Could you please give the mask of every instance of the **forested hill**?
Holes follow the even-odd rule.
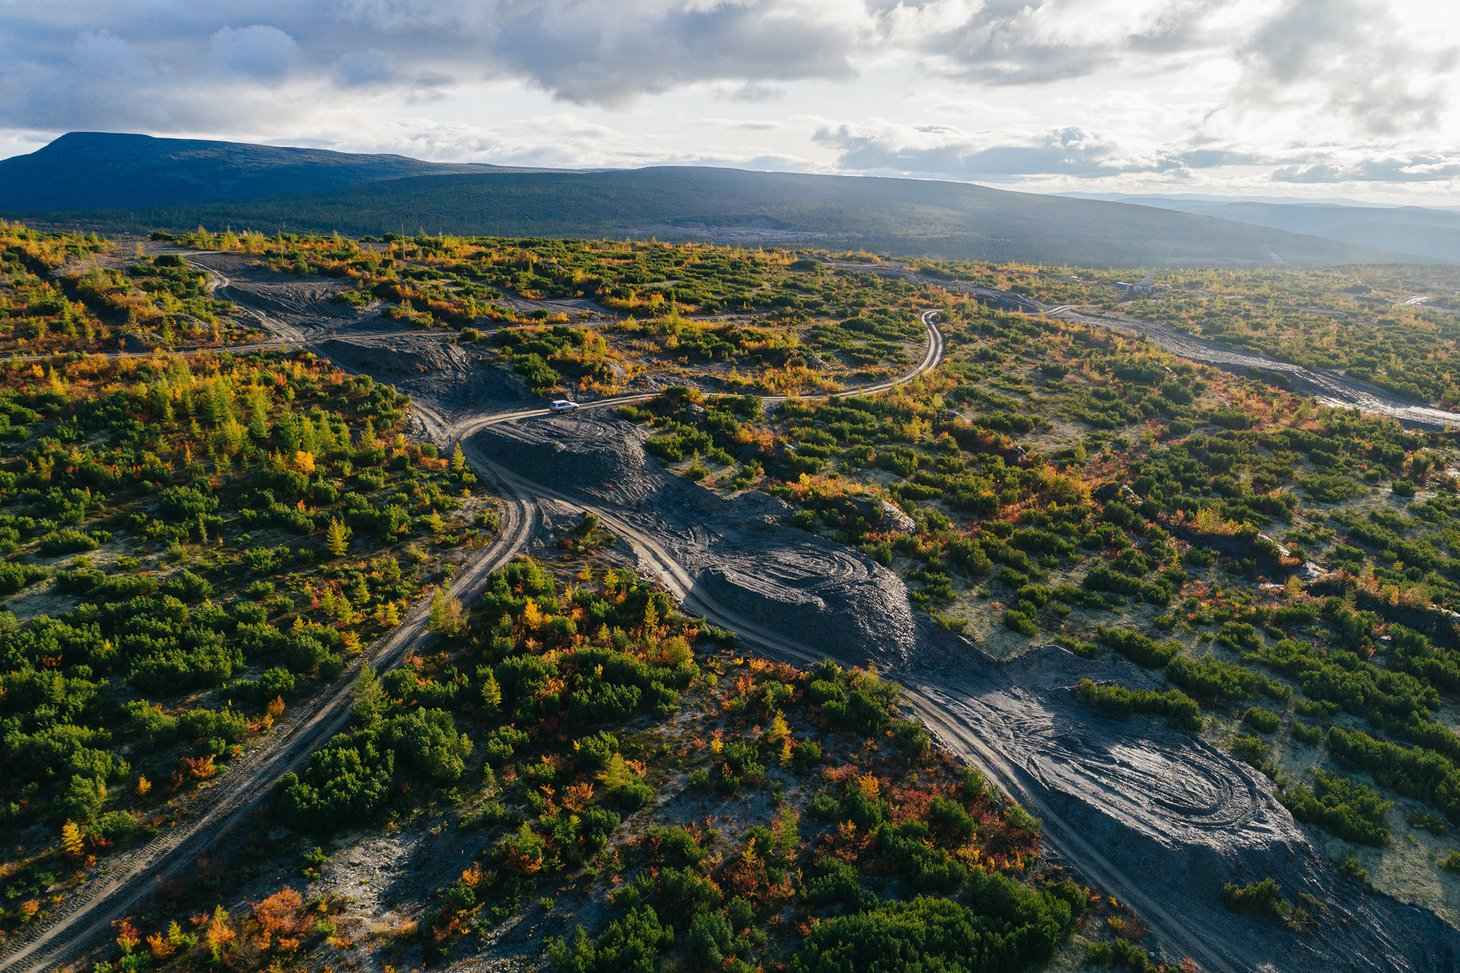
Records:
[[[440,165],[408,159],[227,143],[153,139],[142,136],[71,134],[31,155],[0,162],[0,213],[43,215],[52,221],[112,229],[223,227],[372,234],[421,231],[512,236],[628,237],[820,246],[919,256],[1112,266],[1327,264],[1407,261],[1413,258],[1346,243],[1150,207],[1003,191],[960,183],[681,167],[571,172]]]
[[[72,132],[31,154],[0,161],[0,210],[10,213],[149,207],[327,191],[374,181],[432,174],[480,172],[494,167],[429,163],[396,155],[375,155],[217,141],[151,138],[145,135]]]

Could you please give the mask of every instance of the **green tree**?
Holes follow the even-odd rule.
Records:
[[[99,777],[75,775],[71,780],[68,790],[57,802],[57,809],[68,818],[85,822],[93,822],[101,812],[108,799],[108,790],[104,781]]]
[[[388,704],[387,696],[373,664],[366,662],[356,680],[353,691],[354,699],[351,712],[353,717],[361,724],[368,727],[378,722],[383,715]]]
[[[471,754],[473,747],[470,737],[458,731],[450,714],[442,710],[421,708],[413,712],[390,720],[389,737],[397,753],[418,771],[436,780],[450,781],[459,779],[465,771],[465,759]]]
[[[433,596],[430,611],[429,626],[431,631],[446,637],[457,637],[466,631],[466,620],[460,600],[448,594],[444,589],[438,588]]]
[[[484,706],[489,712],[496,712],[502,704],[502,694],[500,686],[493,673],[488,669],[483,680],[481,693]]]
[[[350,529],[338,518],[331,518],[326,529],[325,539],[326,547],[333,556],[341,557],[347,552],[351,535]]]

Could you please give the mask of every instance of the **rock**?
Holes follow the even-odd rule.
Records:
[[[916,531],[916,523],[912,517],[890,501],[884,499],[879,502],[878,509],[881,515],[881,525],[884,530],[912,533]]]

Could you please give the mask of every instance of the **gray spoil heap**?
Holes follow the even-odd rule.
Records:
[[[981,743],[976,750],[945,740],[976,764],[992,754],[1011,771],[1002,782],[1043,815],[1051,843],[1071,834],[1105,861],[1090,873],[1098,882],[1113,875],[1167,914],[1167,924],[1231,961],[1231,967],[1307,973],[1450,970],[1460,961],[1458,933],[1430,913],[1363,890],[1318,854],[1261,774],[1191,734],[1145,718],[1111,720],[1071,693],[1081,677],[1153,686],[1150,676],[1121,659],[1087,661],[1055,647],[997,664],[960,638],[914,616],[900,578],[856,552],[784,524],[790,507],[762,493],[726,498],[666,471],[644,451],[645,431],[612,416],[583,414],[498,424],[479,433],[474,445],[501,467],[548,490],[605,511],[651,536],[687,570],[695,585],[729,613],[846,664],[874,664],[922,694]],[[1322,904],[1309,927],[1295,934],[1272,922],[1232,914],[1220,902],[1223,884],[1251,882],[1272,875],[1290,897],[1304,891]]]
[[[1418,973],[1460,969],[1460,933],[1430,912],[1369,891],[1322,856],[1279,801],[1270,779],[1189,732],[1146,718],[1113,719],[1081,700],[1072,690],[1082,677],[1142,688],[1161,688],[1149,674],[1122,658],[1088,660],[1051,645],[1007,662],[955,660],[944,638],[929,628],[914,665],[895,675],[930,698],[1015,770],[1010,785],[1044,814],[1051,843],[1071,834],[1167,911],[1187,934],[1217,948],[1236,968],[1313,973]],[[1306,893],[1312,922],[1296,934],[1273,921],[1234,915],[1221,901],[1223,885],[1251,883],[1271,876],[1291,900]]]
[[[599,506],[652,535],[693,576],[695,588],[734,614],[746,615],[815,651],[848,664],[888,666],[904,662],[916,644],[916,627],[903,582],[893,573],[853,550],[785,524],[790,508],[781,501],[757,492],[730,499],[666,472],[644,452],[644,431],[613,416],[579,414],[495,425],[478,434],[473,443],[502,468],[566,497]]]

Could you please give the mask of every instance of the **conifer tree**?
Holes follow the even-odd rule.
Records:
[[[351,535],[349,528],[338,518],[331,518],[327,527],[325,539],[326,547],[333,556],[340,557],[347,552]]]
[[[483,702],[488,711],[495,712],[502,704],[502,695],[500,686],[493,673],[488,670],[483,681],[482,690],[482,696]]]
[[[61,837],[62,848],[67,855],[73,858],[79,858],[84,850],[84,837],[80,828],[75,822],[69,820],[62,826]]]
[[[429,623],[430,630],[437,634],[448,637],[460,635],[465,630],[466,624],[460,600],[447,594],[445,590],[438,588],[432,599]]]
[[[360,723],[367,726],[377,722],[383,713],[387,704],[386,694],[374,666],[367,661],[356,680],[353,692],[354,700],[351,711],[353,717]]]

